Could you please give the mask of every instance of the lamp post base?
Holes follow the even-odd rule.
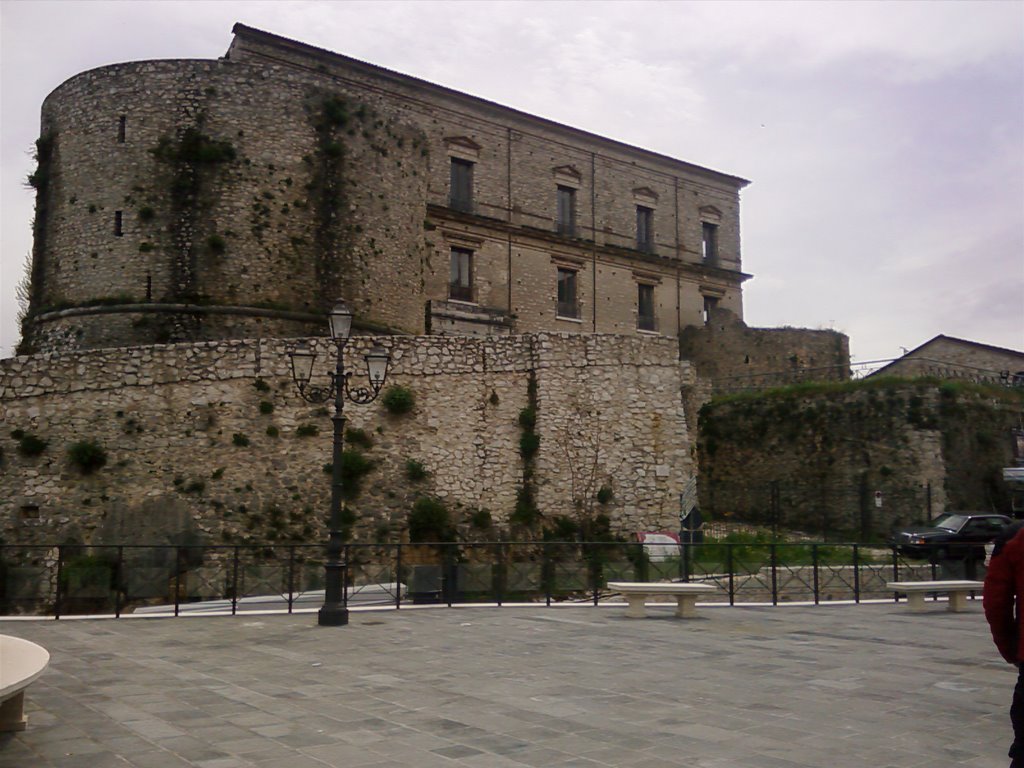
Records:
[[[325,605],[318,611],[318,626],[343,626],[348,624],[348,609],[342,606],[329,606]]]

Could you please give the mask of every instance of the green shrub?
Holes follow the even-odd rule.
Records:
[[[139,209],[138,214],[138,218],[143,222],[148,222],[152,220],[155,216],[155,212],[152,207],[147,205]]]
[[[274,410],[274,403],[267,401],[261,401],[259,404],[259,410],[260,414],[265,415],[271,414]]]
[[[85,474],[91,474],[105,465],[107,461],[107,455],[104,449],[96,443],[89,441],[80,441],[69,445],[68,454],[72,462]]]
[[[454,541],[454,531],[447,508],[442,501],[434,497],[422,496],[416,500],[408,517],[409,538],[410,542],[449,541]]]
[[[18,450],[23,456],[30,457],[38,456],[46,449],[48,442],[37,437],[31,434],[16,430],[17,435],[12,432],[12,436],[19,440]]]
[[[225,467],[218,467],[211,475],[211,479],[219,479],[223,477],[225,471]]]
[[[493,524],[492,516],[489,510],[483,509],[478,509],[471,514],[470,519],[470,525],[477,530],[489,530]]]
[[[345,431],[345,443],[359,446],[365,449],[370,449],[373,445],[372,437],[364,430],[359,428],[350,428]]]
[[[259,378],[254,381],[253,385],[256,390],[260,392],[265,392],[270,391],[271,387],[263,379]]]
[[[232,441],[233,445],[240,447],[245,447],[250,445],[250,440],[245,434],[241,433],[234,433],[232,437]]]
[[[194,480],[185,485],[183,489],[182,489],[184,493],[191,493],[202,494],[205,490],[205,482],[198,480]]]
[[[221,254],[225,252],[226,248],[226,242],[224,238],[216,233],[207,238],[206,243],[211,252],[217,254]]]
[[[598,491],[596,497],[599,504],[608,504],[613,498],[613,491],[611,487],[607,485],[602,485]]]
[[[342,452],[341,463],[341,482],[342,496],[347,500],[353,500],[358,497],[361,491],[362,478],[374,468],[375,463],[358,450],[347,450]],[[333,465],[327,465],[331,467],[333,473]]]
[[[273,425],[269,425],[266,429],[266,435],[272,438],[277,438],[279,435],[279,429]]]
[[[308,437],[313,437],[319,435],[319,428],[311,424],[302,424],[297,427],[296,432],[296,436],[301,438]]]
[[[405,464],[405,472],[406,476],[410,481],[417,482],[424,480],[429,475],[422,463],[414,459],[408,459]]]
[[[409,388],[399,385],[395,385],[385,390],[381,398],[382,403],[389,413],[396,415],[402,415],[410,412],[413,408],[415,404],[415,400],[413,392]]]

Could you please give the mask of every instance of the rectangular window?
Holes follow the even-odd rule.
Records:
[[[471,212],[473,203],[473,162],[457,158],[451,158],[450,185],[450,195],[449,204],[451,208],[466,212]]]
[[[637,228],[636,237],[638,250],[650,252],[654,250],[653,216],[654,212],[653,209],[643,206],[636,206],[637,220]]]
[[[473,252],[467,249],[459,248],[451,248],[450,266],[449,299],[469,302],[473,302],[472,279],[472,262]]]
[[[707,296],[703,296],[703,321],[705,325],[710,323],[712,313],[718,305],[719,301],[718,297]]]
[[[118,133],[118,143],[124,143],[126,139],[126,116],[122,114],[119,118]]]
[[[702,226],[702,255],[705,262],[712,263],[716,263],[718,259],[718,225],[705,222]]]
[[[565,236],[575,236],[576,200],[576,190],[569,187],[557,186],[557,211],[556,228],[558,233]]]
[[[654,285],[646,284],[638,284],[637,305],[638,310],[637,329],[647,331],[657,331],[656,324],[654,301]]]
[[[119,237],[123,236],[122,219],[122,211],[115,211],[114,216],[114,234]]]
[[[577,297],[577,270],[558,268],[557,273],[557,297],[556,314],[558,317],[580,319],[580,309]]]

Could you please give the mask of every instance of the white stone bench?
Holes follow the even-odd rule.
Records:
[[[26,720],[24,713],[24,696],[25,688],[39,677],[48,666],[50,655],[43,647],[23,639],[0,634],[0,732],[18,731],[26,729]]]
[[[970,580],[936,580],[934,581],[888,582],[886,587],[894,592],[906,594],[908,606],[912,612],[920,612],[926,610],[925,595],[929,593],[945,593],[949,595],[947,610],[954,612],[963,612],[967,606],[966,600],[969,592],[983,590],[983,582]]]
[[[626,616],[632,618],[642,618],[646,616],[645,601],[648,597],[667,595],[675,596],[677,601],[676,617],[691,618],[696,615],[696,601],[698,596],[718,592],[718,586],[701,583],[653,583],[631,582],[608,582],[608,589],[622,593],[628,603]]]

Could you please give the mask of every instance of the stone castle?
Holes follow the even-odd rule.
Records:
[[[30,295],[18,357],[0,363],[0,400],[9,429],[48,442],[50,453],[28,457],[8,446],[0,508],[7,537],[26,522],[54,535],[72,518],[87,541],[111,519],[142,512],[133,496],[174,501],[206,536],[236,541],[254,510],[287,509],[298,530],[320,524],[327,484],[318,472],[329,446],[288,439],[319,416],[289,391],[286,338],[324,335],[326,310],[339,295],[355,309],[357,329],[392,348],[394,380],[420,390],[414,419],[400,427],[379,411],[353,416],[378,436],[378,467],[395,471],[371,484],[377,527],[400,526],[410,495],[429,492],[470,509],[486,498],[499,522],[506,521],[524,482],[516,413],[534,407],[542,448],[527,475],[540,507],[561,515],[579,507],[578,466],[595,464],[600,483],[614,492],[606,510],[621,531],[677,526],[678,496],[694,474],[690,434],[709,379],[790,368],[827,370],[826,378],[848,376],[848,340],[837,332],[750,329],[743,322],[738,195],[746,180],[624,144],[239,24],[227,54],[220,60],[145,61],[107,66],[71,77],[45,99],[33,183],[37,197]],[[76,479],[57,443],[99,435],[117,458],[95,476]],[[404,488],[397,469],[407,458],[423,462],[434,481],[429,488]],[[239,484],[218,494],[204,474],[220,467]],[[231,438],[260,432],[245,457]],[[269,381],[272,397],[241,383]]]

